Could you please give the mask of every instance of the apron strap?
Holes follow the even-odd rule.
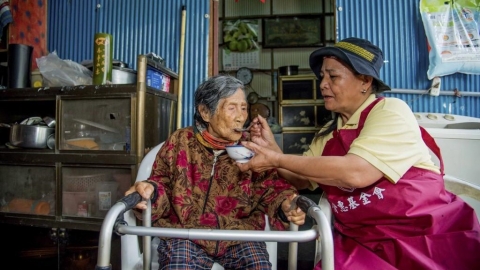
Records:
[[[423,127],[419,126],[421,131],[422,138],[425,143],[432,152],[436,155],[440,162],[440,171],[443,176],[444,174],[444,167],[443,158],[442,158],[440,149],[436,143],[434,139]]]
[[[360,133],[364,126],[366,119],[370,112],[377,103],[384,99],[383,95],[382,97],[379,97],[364,109],[361,114],[360,117],[357,129],[358,130],[357,135]]]

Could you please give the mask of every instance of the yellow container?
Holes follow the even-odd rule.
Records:
[[[103,85],[108,83],[112,81],[112,74],[113,41],[113,36],[109,34],[105,33],[96,33],[94,38],[94,42],[93,77],[93,85]]]
[[[38,87],[42,87],[43,85],[43,77],[41,73],[37,68],[36,70],[32,71],[31,74],[31,87],[37,88]]]

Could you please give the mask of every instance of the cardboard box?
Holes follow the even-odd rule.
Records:
[[[151,87],[155,89],[167,92],[169,92],[170,86],[170,75],[166,74],[159,70],[149,67],[147,67],[147,86]]]
[[[158,90],[162,90],[163,88],[163,83],[162,85],[163,78],[162,73],[159,71],[148,67],[147,70],[147,86],[154,88]]]

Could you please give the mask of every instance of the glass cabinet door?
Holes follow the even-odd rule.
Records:
[[[124,196],[125,191],[131,186],[132,180],[131,169],[116,168],[80,167],[74,167],[64,166],[62,169],[62,215],[67,216],[84,217],[103,218],[113,204]]]
[[[55,168],[54,166],[12,165],[0,165],[0,212],[16,213],[38,215],[47,215],[51,216],[55,215]]]
[[[82,99],[62,99],[60,109],[61,120],[60,125],[59,150],[83,150],[90,151],[94,150],[117,151],[127,151],[130,149],[131,127],[131,98],[105,98],[89,99],[86,98]]]

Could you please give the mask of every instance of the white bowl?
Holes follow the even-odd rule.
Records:
[[[249,161],[254,155],[254,152],[245,147],[241,145],[234,145],[230,146],[226,146],[226,150],[229,156],[237,162],[241,163],[245,163]]]

